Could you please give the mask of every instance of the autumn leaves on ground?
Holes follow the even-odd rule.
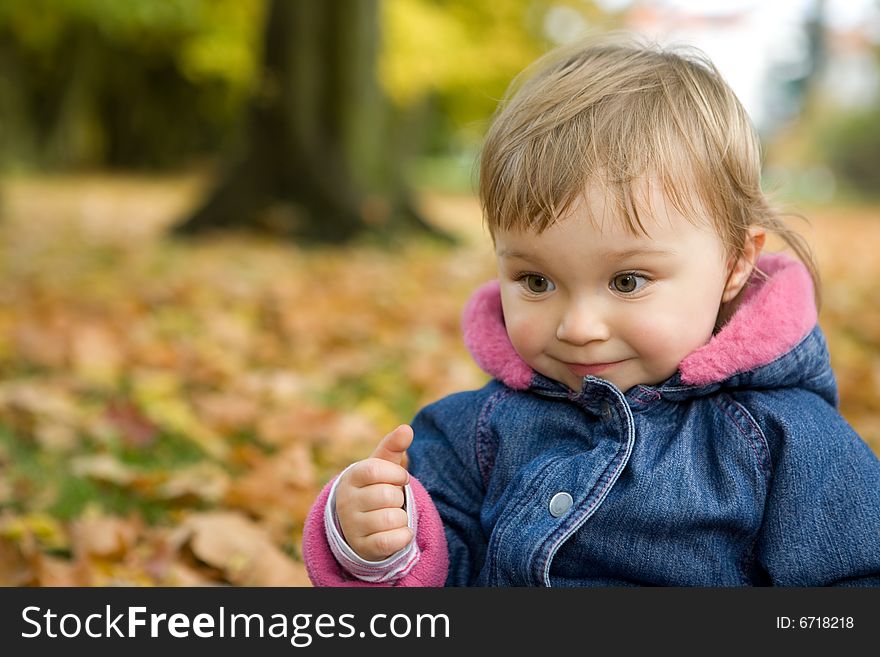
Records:
[[[299,554],[303,518],[322,484],[350,461],[367,456],[378,439],[424,404],[456,390],[478,387],[487,379],[470,360],[460,339],[459,314],[472,288],[493,276],[490,252],[474,199],[425,196],[425,212],[462,238],[456,248],[413,240],[388,249],[367,244],[336,249],[311,248],[233,235],[198,243],[175,242],[163,237],[163,228],[186,209],[201,188],[199,179],[77,178],[4,181],[0,232],[0,585],[309,585]],[[814,225],[805,232],[818,251],[825,284],[823,320],[841,390],[841,411],[878,453],[880,449],[880,303],[875,283],[880,275],[880,212],[808,210]]]

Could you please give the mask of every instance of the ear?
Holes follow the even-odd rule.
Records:
[[[731,267],[722,297],[722,303],[726,303],[734,299],[743,288],[751,275],[764,245],[766,236],[765,229],[759,226],[751,226],[748,231],[742,254]]]

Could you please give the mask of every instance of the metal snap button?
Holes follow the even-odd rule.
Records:
[[[571,507],[573,503],[573,500],[570,494],[566,492],[559,492],[552,497],[549,506],[549,510],[552,516],[559,517],[565,514]]]

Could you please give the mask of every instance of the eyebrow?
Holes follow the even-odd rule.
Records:
[[[661,256],[670,256],[677,255],[677,252],[671,249],[667,249],[647,247],[638,247],[617,251],[606,251],[600,254],[603,259],[614,260],[620,260],[638,256],[654,255]],[[504,258],[515,258],[527,260],[534,260],[536,256],[514,250],[504,249],[498,253],[498,256]]]
[[[522,252],[509,249],[504,249],[498,253],[498,257],[507,258],[514,258],[519,259],[530,260],[535,258],[535,256]]]
[[[644,247],[639,247],[635,248],[616,251],[606,251],[601,254],[604,259],[620,260],[638,256],[670,256],[677,255],[676,251],[671,249]]]

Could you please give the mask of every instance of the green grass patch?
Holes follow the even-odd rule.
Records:
[[[0,465],[3,475],[12,485],[13,498],[0,506],[18,512],[45,511],[63,522],[76,518],[88,507],[96,507],[110,514],[119,515],[140,514],[149,524],[160,522],[182,505],[179,501],[153,499],[125,486],[76,475],[71,470],[72,454],[61,451],[48,451],[28,437],[20,435],[0,425]],[[161,434],[152,444],[138,448],[116,444],[110,446],[107,452],[138,473],[169,472],[204,460],[205,456],[190,440],[171,434]],[[75,455],[86,455],[100,451],[81,450]],[[200,508],[203,504],[196,502],[186,506]]]

